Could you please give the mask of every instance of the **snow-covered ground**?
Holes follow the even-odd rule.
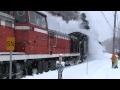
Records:
[[[82,63],[77,65],[65,68],[63,72],[63,79],[120,79],[120,68],[117,69],[115,69],[111,68],[111,54],[105,53],[105,55],[104,59],[98,59],[91,61],[88,62],[88,74],[87,71],[87,62]],[[27,76],[24,78],[21,79],[58,79],[58,74],[57,70],[55,70],[53,71],[45,72],[42,74],[35,75],[31,76]],[[120,63],[119,66],[120,67]]]

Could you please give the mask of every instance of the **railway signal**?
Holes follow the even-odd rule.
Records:
[[[9,71],[9,79],[12,79],[12,52],[15,48],[15,38],[13,37],[8,37],[6,43],[6,49],[10,51],[10,58]]]

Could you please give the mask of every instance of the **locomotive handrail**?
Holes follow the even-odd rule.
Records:
[[[47,54],[32,54],[30,55],[12,55],[12,59],[15,60],[22,60],[33,59],[37,59],[50,58],[59,57],[59,54],[51,54],[53,55]],[[9,61],[10,59],[10,55],[0,55],[0,61]],[[63,54],[62,53],[63,57],[76,56],[80,56],[80,53],[75,53],[77,54],[73,53],[75,54]]]
[[[22,53],[22,55],[26,53],[22,52],[14,52],[11,54],[17,55],[21,55]],[[0,52],[0,55],[9,55],[11,53],[9,52]]]

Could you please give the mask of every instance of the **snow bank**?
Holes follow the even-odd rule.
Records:
[[[103,59],[104,57],[103,51],[105,49],[99,44],[98,40],[98,36],[99,34],[93,30],[92,29],[88,31],[89,30],[82,29],[81,30],[80,25],[82,22],[81,20],[77,20],[77,21],[72,20],[67,23],[61,18],[63,17],[54,16],[48,12],[44,11],[41,11],[41,12],[46,14],[47,16],[48,24],[48,28],[51,29],[65,33],[70,34],[68,33],[76,32],[80,32],[89,36],[89,59],[98,59],[96,58],[100,59],[98,58]]]

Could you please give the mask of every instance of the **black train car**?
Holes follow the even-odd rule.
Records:
[[[86,59],[88,52],[88,37],[85,35],[79,32],[74,32],[69,34],[70,38],[70,53],[75,53],[79,52],[81,57],[80,58],[83,63],[84,58],[85,59]]]
[[[70,35],[70,53],[75,53],[79,52],[78,49],[78,38],[72,35]]]

